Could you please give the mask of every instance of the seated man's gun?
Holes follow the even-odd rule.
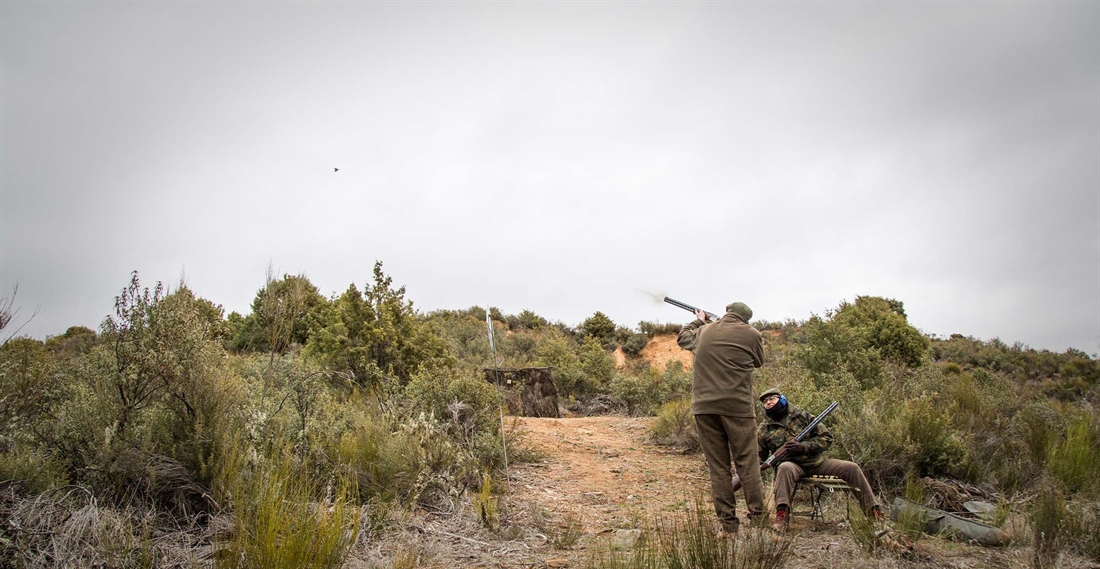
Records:
[[[829,407],[820,414],[799,433],[793,440],[797,442],[802,442],[817,426],[824,419],[840,405],[835,400]],[[768,457],[765,461],[760,464],[760,470],[763,471],[777,464],[777,462],[783,459],[787,452],[781,447]],[[739,475],[733,477],[733,489],[735,493],[741,487],[741,483]]]

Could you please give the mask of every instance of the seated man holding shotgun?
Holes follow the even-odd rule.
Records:
[[[784,395],[776,387],[761,393],[760,400],[764,406],[766,418],[758,427],[758,444],[761,462],[773,454],[779,454],[774,487],[774,497],[777,509],[773,528],[778,531],[785,531],[789,524],[792,495],[797,481],[806,475],[836,476],[858,490],[858,497],[863,513],[881,520],[882,513],[867,479],[858,465],[852,462],[828,458],[823,455],[832,446],[833,437],[821,422],[800,442],[795,440],[796,436],[814,420],[813,416],[789,403]]]

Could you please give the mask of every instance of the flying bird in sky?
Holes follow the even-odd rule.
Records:
[[[338,172],[339,170],[339,169],[334,167],[334,172]]]

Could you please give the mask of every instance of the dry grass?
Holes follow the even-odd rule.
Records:
[[[5,504],[7,521],[4,533],[11,538],[6,554],[14,565],[30,569],[64,567],[121,567],[192,568],[209,562],[213,554],[211,545],[215,533],[226,526],[220,518],[212,518],[203,526],[179,527],[171,517],[131,508],[105,508],[85,489],[69,485],[31,498],[13,499]]]
[[[690,509],[650,519],[632,551],[620,551],[610,545],[604,552],[590,561],[592,569],[768,569],[784,567],[791,555],[791,538],[770,531],[747,528],[734,537],[723,537],[719,535],[709,508],[698,498]]]

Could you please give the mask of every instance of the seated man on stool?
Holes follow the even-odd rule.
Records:
[[[795,437],[813,421],[813,416],[789,403],[784,395],[775,387],[764,392],[760,397],[765,409],[765,420],[758,426],[758,444],[761,461],[783,448],[784,454],[777,466],[774,487],[774,495],[777,511],[773,528],[784,532],[789,524],[791,503],[796,484],[804,475],[837,476],[850,486],[859,490],[858,497],[863,512],[877,519],[882,517],[881,510],[866,478],[859,466],[853,462],[827,458],[823,454],[832,446],[833,438],[822,422],[801,442],[794,441]]]

